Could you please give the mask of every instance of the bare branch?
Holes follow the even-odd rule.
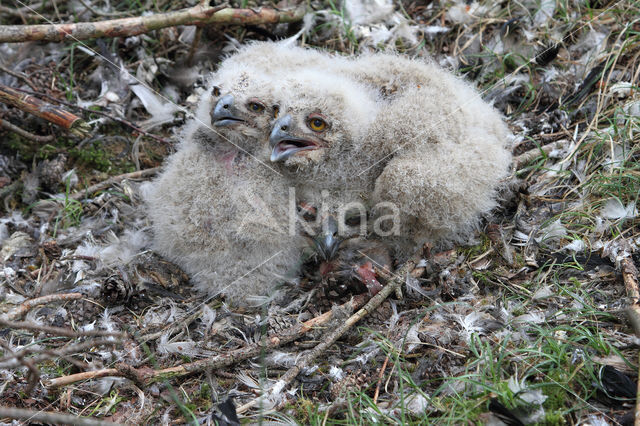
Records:
[[[46,326],[28,322],[9,321],[0,318],[0,326],[8,327],[14,329],[24,329],[43,332],[46,333],[59,336],[71,337],[94,336],[108,336],[121,338],[125,336],[125,333],[103,331],[103,330],[76,331],[69,329],[60,327]]]
[[[296,340],[315,327],[325,324],[334,316],[332,310],[303,323],[299,324],[276,336],[270,336],[266,342],[261,342],[239,349],[190,363],[155,371],[148,368],[134,368],[120,363],[114,368],[105,369],[70,375],[52,379],[45,382],[46,387],[58,387],[84,380],[108,376],[126,377],[143,386],[166,379],[184,376],[210,369],[219,369],[256,356],[267,350],[271,350]],[[342,310],[346,305],[356,310],[365,303],[365,297],[361,295],[354,298],[342,306]]]
[[[638,283],[638,271],[631,258],[627,257],[621,261],[621,270],[623,278],[625,285],[627,296],[631,299],[633,304],[637,304],[640,300],[640,291]]]
[[[138,179],[154,175],[161,170],[160,166],[129,173],[114,176],[106,180],[93,185],[81,191],[76,192],[70,195],[70,198],[77,200],[81,199],[85,196],[107,188],[112,185],[126,179]]]
[[[401,267],[394,275],[391,281],[375,296],[371,298],[367,304],[349,318],[340,326],[337,329],[329,331],[323,341],[307,353],[296,362],[295,366],[291,367],[276,383],[270,392],[277,393],[282,392],[297,376],[299,373],[324,352],[352,327],[363,318],[375,310],[392,294],[404,283],[406,278],[413,270],[418,263],[420,258],[420,254],[416,254]],[[259,398],[237,409],[239,413],[243,409],[247,409],[254,405],[259,399]]]
[[[48,135],[44,136],[36,135],[25,130],[15,125],[4,120],[0,119],[0,127],[4,128],[25,138],[39,143],[44,143],[52,141],[56,138],[54,135]]]
[[[67,345],[58,349],[36,349],[28,348],[5,356],[0,359],[0,368],[13,368],[19,363],[13,359],[15,358],[22,359],[28,355],[33,355],[27,360],[37,363],[39,363],[45,360],[55,358],[60,358],[92,348],[102,346],[116,346],[122,343],[118,340],[100,339],[96,339],[79,343]]]
[[[53,424],[71,424],[81,426],[95,426],[114,425],[117,423],[103,421],[94,419],[71,415],[62,414],[54,412],[39,411],[0,406],[0,418],[7,418],[25,420],[29,423],[39,422]]]
[[[10,69],[5,67],[1,64],[0,65],[0,71],[2,71],[26,83],[30,87],[34,90],[36,90],[36,87],[33,82],[31,82],[27,76],[22,73],[14,71]]]
[[[200,3],[193,7],[176,11],[151,15],[95,22],[91,22],[45,25],[22,25],[0,26],[0,42],[48,41],[83,40],[102,37],[109,37],[132,36],[147,33],[153,30],[180,25],[194,25],[203,26],[217,24],[228,24],[251,25],[273,23],[297,22],[301,20],[305,13],[305,8],[301,7],[291,10],[279,11],[271,8],[249,9],[238,9],[228,8],[224,5],[212,7]]]
[[[75,104],[61,100],[47,94],[23,89],[16,89],[19,91],[31,95],[43,98],[56,103],[78,110],[93,114],[99,115],[120,123],[132,129],[141,134],[151,138],[159,142],[166,144],[172,144],[169,140],[163,138],[145,131],[132,123],[122,118],[117,117],[108,113],[79,106]]]
[[[539,147],[532,149],[521,154],[514,158],[514,163],[517,170],[521,169],[525,165],[535,159],[543,155],[547,155],[556,149],[559,149],[568,142],[565,140],[561,140]]]
[[[84,296],[80,293],[64,293],[60,294],[53,294],[40,297],[28,300],[24,302],[17,308],[11,312],[6,315],[5,319],[12,320],[20,318],[24,315],[29,311],[37,306],[57,301],[61,301],[76,300],[81,298]]]

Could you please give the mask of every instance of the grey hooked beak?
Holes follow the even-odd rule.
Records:
[[[313,240],[316,250],[322,258],[326,261],[333,259],[337,252],[342,241],[338,236],[338,226],[336,220],[330,215],[326,220],[322,229],[322,233],[315,237]]]
[[[230,93],[220,98],[216,105],[211,114],[212,123],[217,127],[227,126],[228,125],[239,122],[245,121],[234,115],[235,111],[234,104],[234,98]]]
[[[316,149],[318,144],[308,139],[299,138],[295,137],[290,134],[293,120],[290,115],[285,115],[276,121],[273,126],[269,139],[270,147],[273,149],[270,157],[271,162],[283,161],[299,151]]]

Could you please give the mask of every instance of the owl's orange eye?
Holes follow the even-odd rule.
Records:
[[[278,105],[274,105],[273,110],[273,118],[277,118],[280,110]]]
[[[258,102],[253,101],[248,103],[248,107],[250,111],[258,113],[262,112],[265,108],[264,105]]]
[[[307,123],[308,127],[312,130],[316,132],[320,132],[324,131],[327,127],[327,125],[326,121],[319,117],[315,116],[311,116],[308,120]]]
[[[220,96],[221,93],[220,88],[218,88],[217,86],[213,88],[213,95],[217,97]]]

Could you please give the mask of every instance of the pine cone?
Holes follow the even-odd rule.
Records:
[[[112,304],[117,304],[122,302],[126,302],[130,300],[135,290],[130,282],[124,280],[117,274],[113,274],[106,279],[101,289],[101,294],[107,303]]]

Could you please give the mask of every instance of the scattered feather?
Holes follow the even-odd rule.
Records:
[[[175,115],[180,109],[176,104],[165,98],[158,96],[147,87],[141,84],[132,84],[130,87],[131,89],[141,101],[144,107],[151,116],[148,120],[145,121],[139,124],[145,130],[149,130],[165,123],[172,122]]]
[[[533,17],[533,25],[536,29],[546,25],[553,16],[555,12],[556,8],[556,0],[541,0],[539,9],[535,13]]]
[[[536,290],[532,296],[532,300],[538,301],[547,299],[550,297],[554,296],[554,294],[550,286],[541,286]]]
[[[557,219],[549,224],[540,231],[541,236],[535,238],[536,242],[550,242],[558,239],[565,238],[568,234],[567,229],[562,224],[560,219]]]
[[[638,213],[635,202],[631,202],[625,206],[622,203],[618,198],[610,198],[605,204],[602,208],[600,212],[601,216],[607,219],[629,219],[637,217]]]
[[[329,376],[332,381],[336,382],[340,381],[344,379],[345,375],[344,371],[339,367],[335,366],[331,366],[330,370],[329,371]]]
[[[412,415],[417,416],[423,416],[430,406],[429,401],[422,393],[417,392],[404,397],[404,406]]]
[[[580,252],[586,249],[586,245],[582,239],[576,239],[571,242],[563,247],[562,250],[574,252]]]

